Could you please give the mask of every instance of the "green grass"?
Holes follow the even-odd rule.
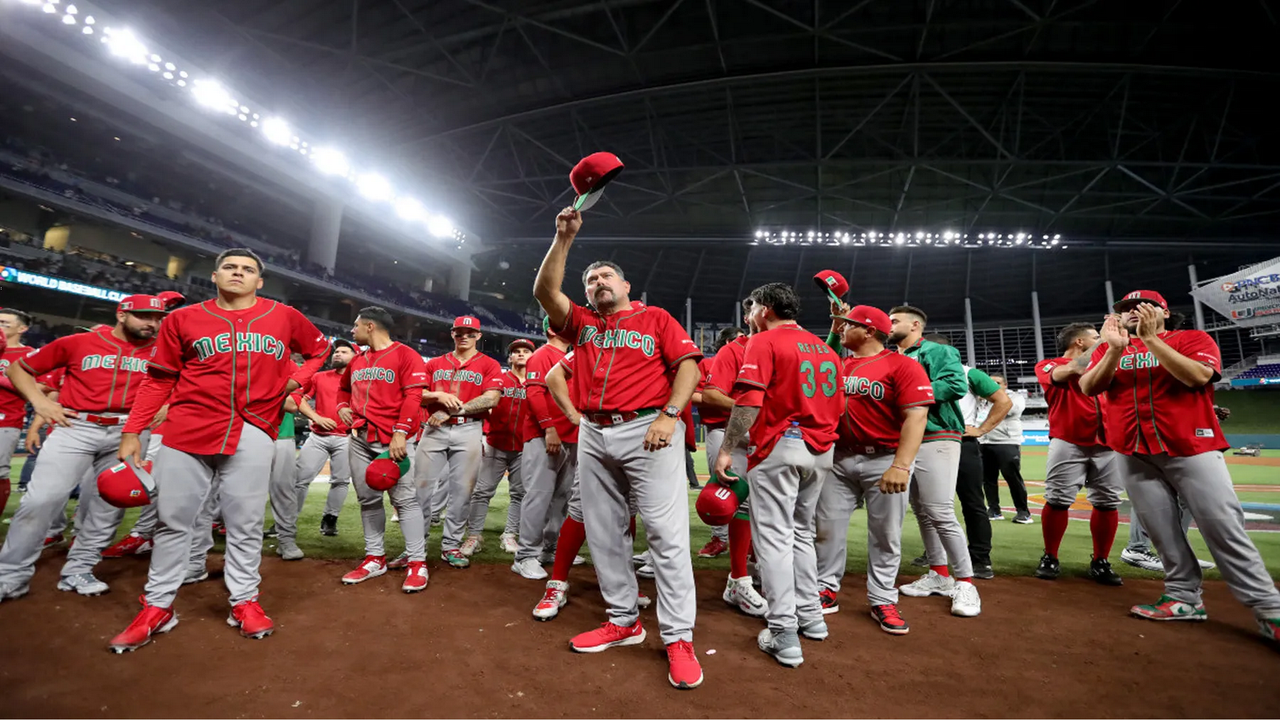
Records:
[[[328,485],[313,485],[300,519],[299,545],[309,557],[357,560],[363,556],[362,530],[354,493],[350,494],[339,521],[339,537],[320,537],[318,529]],[[1038,514],[1034,525],[1016,525],[1008,521],[993,523],[993,562],[998,575],[1031,575],[1043,550]],[[508,564],[511,557],[501,552],[497,541],[504,525],[508,499],[504,482],[492,502],[486,523],[484,548],[472,560],[479,563]],[[1092,548],[1087,522],[1072,521],[1059,551],[1065,574],[1084,575]],[[864,574],[866,566],[865,513],[856,513],[850,528],[848,571]],[[1237,483],[1280,485],[1280,468],[1233,465],[1229,467]],[[1273,577],[1280,578],[1280,533],[1250,533]],[[903,575],[919,574],[922,570],[909,566],[910,559],[924,552],[915,520],[909,516],[903,530]],[[1151,578],[1155,575],[1132,568],[1117,560],[1127,538],[1128,525],[1120,525],[1113,556],[1117,570],[1122,576]],[[710,538],[710,531],[692,511],[697,492],[690,491],[691,545],[695,551]],[[1030,450],[1024,457],[1023,472],[1028,480],[1042,480],[1045,473],[1045,455]],[[714,559],[694,558],[694,568],[728,571],[728,556]],[[387,552],[397,553],[404,543],[398,525],[388,523]],[[1241,492],[1242,501],[1280,503],[1280,493]],[[1198,531],[1191,530],[1191,543],[1201,558],[1211,557]],[[122,526],[121,536],[134,524],[140,510],[130,510]],[[432,529],[429,549],[438,554],[440,527]],[[695,455],[698,473],[706,474],[706,465],[702,452]],[[15,493],[5,512],[5,518],[13,513],[21,496]],[[15,488],[23,459],[15,458],[12,475]],[[1002,502],[1006,508],[1013,505],[1002,482]],[[637,552],[645,545],[642,531],[637,542]],[[268,553],[274,551],[274,540],[267,540]],[[1217,571],[1210,571],[1206,577],[1220,579]],[[0,536],[7,533],[8,525],[0,525]],[[1043,490],[1032,486],[1030,493],[1035,496]],[[1280,456],[1275,450],[1267,455]]]

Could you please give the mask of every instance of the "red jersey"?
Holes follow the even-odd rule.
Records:
[[[626,412],[664,407],[670,398],[672,371],[685,359],[700,359],[702,353],[672,316],[663,310],[632,301],[629,308],[606,316],[574,303],[560,335],[576,347],[578,371],[574,374],[575,396],[583,412]]]
[[[332,431],[327,431],[313,423],[311,427],[312,433],[323,436],[338,435],[346,435],[352,428],[343,422],[338,412],[338,408],[342,371],[335,369],[316,373],[300,393],[304,397],[311,398],[314,411],[322,417],[333,419],[337,424]]]
[[[487,443],[496,449],[513,452],[522,450],[525,416],[529,414],[526,405],[526,389],[525,382],[512,372],[508,371],[500,374],[497,385],[501,390],[501,395],[497,405],[490,410],[485,425],[485,432]]]
[[[503,372],[500,363],[479,351],[465,362],[460,361],[452,351],[432,359],[426,363],[427,391],[445,392],[455,395],[464,404],[478,397],[487,390],[500,389],[499,381]],[[443,404],[431,402],[426,405],[427,416],[446,409]]]
[[[12,362],[16,362],[33,351],[31,347],[20,345],[15,347],[6,347],[0,357],[0,428],[22,428],[24,423],[26,411],[26,399],[14,390],[12,385],[4,373]]]
[[[349,407],[357,417],[351,426],[356,429],[366,427],[369,442],[389,443],[395,432],[402,432],[409,436],[414,435],[420,421],[422,393],[428,381],[425,366],[421,355],[400,342],[393,342],[381,351],[365,349],[351,361],[340,376],[337,408]]]
[[[1206,364],[1214,371],[1211,382],[1198,389],[1189,388],[1164,369],[1139,338],[1133,336],[1119,361],[1113,380],[1106,390],[1105,434],[1109,447],[1124,454],[1168,454],[1174,458],[1229,448],[1213,409],[1214,397],[1213,382],[1220,378],[1221,361],[1218,346],[1207,333],[1196,330],[1162,332],[1159,337],[1174,350],[1194,361]],[[1091,362],[1097,363],[1108,348],[1104,343],[1096,349]]]
[[[741,336],[722,347],[713,358],[713,363],[709,369],[707,384],[726,395],[731,397],[742,363],[749,336]]]
[[[246,422],[276,440],[283,412],[285,389],[291,379],[305,387],[330,352],[326,337],[295,308],[259,296],[252,307],[240,310],[225,310],[212,300],[176,309],[162,322],[147,376],[123,432],[140,433],[150,424],[161,405],[168,404],[166,445],[193,455],[234,455]],[[300,367],[291,361],[291,352],[301,353],[305,361]]]
[[[844,407],[840,378],[840,357],[820,339],[795,324],[786,324],[752,336],[746,345],[744,360],[735,384],[735,401],[737,405],[760,408],[759,414],[749,433],[753,445],[749,450],[749,467],[754,467],[767,457],[792,422],[798,422],[806,444],[814,453],[822,453],[833,447]]]
[[[1055,383],[1052,379],[1052,372],[1054,368],[1074,362],[1071,358],[1061,357],[1042,361],[1035,366],[1036,377],[1043,389],[1048,406],[1049,436],[1080,446],[1106,445],[1100,398],[1086,396],[1079,387],[1079,375],[1071,375],[1065,383]]]
[[[65,374],[59,392],[59,403],[66,408],[79,411],[127,413],[132,407],[144,379],[155,345],[155,340],[133,343],[115,338],[110,327],[61,337],[18,361],[27,372],[38,377],[64,367]]]
[[[524,429],[523,438],[525,442],[544,436],[546,428],[554,427],[561,442],[578,443],[578,429],[559,408],[546,386],[546,375],[558,364],[564,365],[571,402],[577,403],[573,379],[573,353],[564,351],[548,342],[534,352],[526,366],[526,383],[528,394],[529,411]]]
[[[699,406],[698,411],[700,422],[709,429],[722,429],[726,424],[730,413],[719,408],[704,404]],[[726,350],[722,348],[713,358],[703,358],[699,363],[700,379],[696,391],[700,393],[705,391],[711,384],[712,369],[714,365],[714,358]]]
[[[845,357],[842,381],[846,402],[839,428],[838,446],[842,449],[865,452],[865,448],[872,446],[882,449],[894,449],[898,447],[903,422],[902,409],[914,407],[925,407],[934,404],[932,385],[922,365],[910,358],[887,348],[872,357]]]

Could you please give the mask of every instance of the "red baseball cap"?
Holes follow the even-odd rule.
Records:
[[[522,338],[514,340],[509,344],[507,349],[509,354],[517,348],[522,347],[526,348],[531,351],[537,350],[535,344],[530,340]]]
[[[149,312],[164,313],[168,312],[165,301],[158,296],[142,294],[138,294],[124,297],[118,304],[118,311],[123,311],[137,313],[145,313]]]
[[[162,291],[156,295],[164,303],[166,310],[172,310],[179,307],[185,303],[185,298],[181,293],[174,291]]]
[[[864,305],[852,307],[845,315],[832,315],[833,319],[839,319],[874,329],[887,335],[891,332],[892,323],[888,315],[883,311],[875,307]]]
[[[464,328],[479,331],[481,327],[479,319],[473,316],[461,316],[456,318],[451,329],[455,330],[460,328]]]
[[[814,283],[821,289],[827,292],[833,300],[837,300],[845,295],[849,289],[849,285],[846,279],[839,273],[833,270],[823,270],[815,275],[813,278]]]
[[[1117,312],[1123,312],[1132,308],[1139,304],[1144,302],[1156,305],[1164,310],[1168,310],[1168,303],[1162,295],[1155,291],[1149,290],[1136,290],[1126,295],[1114,304],[1113,309]]]
[[[730,481],[716,478],[706,484],[697,499],[695,504],[697,515],[708,525],[715,526],[727,524],[737,512],[739,507],[749,494],[747,481],[731,471],[729,475],[735,479]]]
[[[585,211],[589,209],[597,202],[604,187],[616,177],[625,168],[622,162],[614,153],[604,152],[596,152],[582,159],[575,165],[570,174],[571,185],[578,195],[573,204],[574,210]]]
[[[411,462],[408,456],[397,462],[391,459],[388,451],[384,451],[371,462],[366,470],[365,479],[369,488],[379,492],[384,492],[392,489],[403,475],[409,471]]]
[[[151,461],[144,461],[141,467],[136,466],[130,461],[126,460],[98,474],[97,481],[99,495],[112,506],[120,508],[140,507],[150,504],[156,493],[156,487],[154,479],[150,473],[152,466]]]

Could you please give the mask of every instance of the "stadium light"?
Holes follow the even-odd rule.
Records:
[[[1046,249],[1056,247],[1066,247],[1061,235],[1044,234],[1039,237],[1026,231],[1009,233],[985,232],[976,233],[971,240],[970,234],[951,230],[933,232],[922,229],[887,233],[872,229],[855,233],[842,229],[823,231],[808,230],[801,232],[785,229],[756,228],[748,238],[751,245],[767,244],[777,246],[796,245],[805,246],[830,246],[837,247],[848,245],[859,247],[877,246],[934,247],[955,247],[968,248],[981,247]]]
[[[395,206],[395,210],[398,216],[407,221],[420,221],[426,217],[425,208],[415,199],[407,197],[402,197],[397,200]]]
[[[327,175],[345,176],[349,173],[350,165],[345,155],[336,149],[321,147],[312,152],[311,157],[313,163],[320,172]]]
[[[427,225],[428,231],[434,236],[440,238],[450,237],[455,231],[452,221],[442,215],[432,215],[428,220]]]
[[[146,63],[148,55],[147,47],[129,29],[104,31],[104,41],[112,55],[124,59],[133,64],[141,65]]]
[[[196,79],[192,87],[192,94],[197,103],[210,109],[229,114],[234,114],[238,104],[221,84],[215,80]]]
[[[392,187],[390,182],[382,176],[375,173],[365,173],[356,178],[356,186],[361,195],[370,200],[379,201],[390,199],[392,195]]]
[[[288,145],[292,135],[292,131],[288,123],[283,119],[276,117],[270,117],[261,122],[261,127],[264,137],[273,144],[278,145]]]

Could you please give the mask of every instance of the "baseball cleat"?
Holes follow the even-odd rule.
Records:
[[[637,620],[632,626],[626,627],[617,625],[611,622],[602,623],[600,627],[595,630],[576,635],[571,641],[571,649],[576,652],[583,653],[597,653],[611,648],[641,644],[647,636],[641,622]]]
[[[650,556],[647,550],[646,551],[633,555],[632,560],[633,564],[638,567],[649,563]]]
[[[0,602],[17,599],[29,593],[29,584],[24,584],[18,585],[6,583],[0,583]]]
[[[892,604],[872,606],[870,616],[876,620],[882,630],[887,633],[894,635],[905,635],[909,633],[909,624],[900,616],[897,606]]]
[[[926,555],[923,554],[911,560],[910,564],[916,567],[920,567],[924,568],[929,566],[928,560]]]
[[[681,689],[694,689],[702,684],[704,676],[693,646],[690,642],[681,640],[666,646],[668,656],[669,666],[668,679],[672,686]]]
[[[274,523],[272,525],[267,527],[263,532],[263,539],[272,539],[278,537],[278,531]]]
[[[636,569],[636,575],[641,578],[650,579],[654,579],[656,575],[656,570],[652,564],[645,564]]]
[[[575,555],[574,559],[572,563],[573,566],[580,566],[586,564],[587,561],[585,557],[581,555]],[[554,556],[552,561],[554,564]]]
[[[469,567],[471,561],[458,549],[453,549],[442,552],[441,559],[451,567],[457,569],[465,569]]]
[[[825,620],[819,619],[806,623],[802,621],[799,625],[799,635],[807,639],[815,641],[823,641],[827,639],[829,635],[829,630]]]
[[[461,555],[469,558],[482,549],[482,537],[477,534],[470,534],[463,542],[460,548]]]
[[[1202,570],[1208,570],[1216,568],[1216,564],[1212,562],[1197,558],[1197,562]]]
[[[781,665],[792,668],[797,667],[803,663],[803,653],[798,636],[794,631],[777,633],[767,628],[760,631],[757,637],[758,646],[760,650],[772,656]]]
[[[209,574],[205,566],[201,565],[189,566],[185,574],[182,584],[185,585],[194,584],[202,582],[209,578]]]
[[[504,533],[500,538],[500,546],[503,551],[508,554],[515,554],[518,550],[518,543],[516,535],[507,533]]]
[[[409,560],[409,555],[407,551],[405,551],[387,563],[387,568],[391,570],[403,569],[407,568]]]
[[[1060,574],[1060,564],[1059,560],[1046,552],[1043,554],[1038,566],[1034,573],[1037,578],[1049,580],[1054,580],[1058,578]]]
[[[96,596],[106,593],[109,589],[108,585],[95,577],[91,572],[62,576],[57,586],[58,590],[66,592],[74,591],[83,596]]]
[[[822,588],[819,593],[819,598],[823,614],[833,614],[839,612],[839,602],[836,593],[830,589]]]
[[[45,538],[43,542],[43,547],[47,548],[65,541],[65,537],[63,533],[55,533],[57,534]]]
[[[285,561],[294,561],[303,559],[305,556],[303,552],[297,545],[295,541],[286,539],[279,542],[277,548],[278,555]]]
[[[904,585],[899,588],[901,593],[911,597],[927,597],[933,595],[951,597],[955,590],[956,583],[954,579],[948,576],[942,576],[931,569],[927,574],[912,583]]]
[[[170,632],[178,623],[178,617],[172,609],[152,606],[146,603],[145,595],[138,598],[144,608],[123,632],[114,637],[109,643],[109,651],[118,654],[133,651],[148,644],[154,635]]]
[[[150,553],[154,546],[152,539],[130,534],[102,552],[102,558],[119,558]]]
[[[1144,619],[1160,621],[1204,621],[1208,618],[1206,609],[1202,602],[1195,605],[1177,600],[1166,595],[1162,595],[1155,603],[1148,605],[1136,605],[1130,608],[1131,614]]]
[[[322,516],[320,526],[320,535],[330,537],[339,535],[337,526],[338,516],[326,514]]]
[[[392,517],[390,518],[390,522],[395,523],[399,523],[400,519],[398,513],[398,511],[394,511]]]
[[[406,593],[415,593],[426,589],[428,582],[428,570],[425,561],[411,561],[408,566],[406,577],[402,585],[402,591]]]
[[[722,596],[723,600],[728,604],[737,608],[742,612],[753,617],[763,617],[768,611],[768,602],[754,588],[749,576],[739,578],[729,578]]]
[[[1158,556],[1148,551],[1142,551],[1125,548],[1121,553],[1121,560],[1129,565],[1153,572],[1164,572],[1163,564]]]
[[[240,634],[244,637],[252,639],[262,639],[274,633],[274,623],[265,613],[258,602],[258,595],[250,599],[233,605],[231,612],[227,619],[227,623],[230,627],[239,628]]]
[[[1123,579],[1115,573],[1107,558],[1092,559],[1088,573],[1088,577],[1099,584],[1109,586],[1123,586]]]
[[[1276,618],[1262,619],[1257,619],[1259,630],[1263,637],[1275,643],[1280,643],[1280,618]]]
[[[384,556],[366,556],[359,566],[354,570],[344,575],[341,579],[342,584],[352,585],[357,584],[386,573],[389,568]]]
[[[638,592],[637,599],[637,607],[640,609],[646,609],[652,605],[652,601],[644,592]]]
[[[978,590],[972,582],[963,581],[955,583],[955,589],[952,598],[951,614],[960,617],[977,617],[981,612],[981,602]]]
[[[532,611],[533,618],[540,621],[547,621],[556,617],[563,606],[567,604],[567,596],[568,582],[552,580],[547,583],[544,595]]]
[[[548,578],[548,574],[536,558],[526,558],[515,561],[511,567],[512,571],[527,579],[534,580],[540,580]]]
[[[714,558],[719,556],[728,551],[728,545],[723,539],[713,536],[698,552],[698,556],[704,558]]]

